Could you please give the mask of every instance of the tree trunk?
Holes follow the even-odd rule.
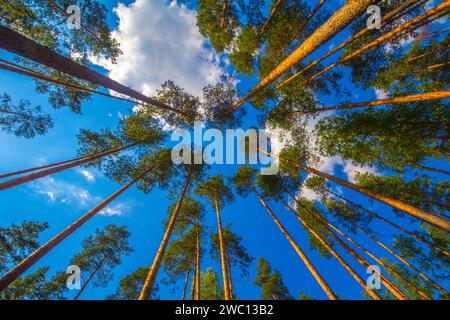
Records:
[[[139,296],[139,300],[147,300],[151,293],[153,289],[155,280],[160,267],[161,262],[163,258],[166,248],[171,236],[173,228],[175,224],[185,196],[188,187],[190,183],[191,177],[191,173],[189,172],[184,183],[181,194],[178,200],[177,204],[171,217],[161,243],[148,274],[143,287]]]
[[[222,29],[224,29],[225,25],[226,15],[227,14],[228,2],[227,0],[224,0],[223,6],[222,13],[221,23],[220,24]]]
[[[0,292],[1,292],[44,256],[75,231],[109,204],[130,187],[139,180],[156,167],[156,165],[154,165],[146,171],[121,188],[98,205],[65,229],[46,243],[37,249],[31,254],[12,269],[5,274],[0,279]]]
[[[425,292],[412,283],[404,276],[391,267],[386,263],[376,257],[376,256],[352,239],[347,235],[328,221],[321,221],[320,223],[324,225],[325,223],[329,227],[334,230],[342,236],[348,241],[354,245],[370,257],[380,265],[382,266],[392,274],[401,279],[412,289],[419,293],[424,299],[429,300],[433,299]],[[320,218],[316,219],[319,220]]]
[[[293,115],[300,116],[309,113],[324,112],[338,110],[350,109],[364,107],[369,107],[401,103],[405,103],[425,101],[441,99],[445,99],[450,97],[450,90],[445,91],[440,91],[417,94],[392,98],[355,103],[346,104],[338,106],[327,107],[313,110],[305,112],[295,112],[291,114]]]
[[[221,221],[219,204],[217,198],[215,196],[214,203],[216,211],[218,229],[219,241],[221,262],[223,282],[224,294],[224,299],[227,300],[232,300],[232,294],[231,294],[229,285],[230,283],[228,277],[228,273],[225,256],[225,250],[223,236],[223,231]]]
[[[5,113],[7,114],[19,116],[27,118],[34,118],[34,116],[23,113],[16,112],[3,109],[0,109],[0,113]]]
[[[249,183],[251,188],[260,201],[261,203],[282,232],[284,234],[288,241],[297,253],[310,272],[323,290],[326,294],[331,300],[338,300],[337,296],[322,277],[317,270],[294,240],[281,223],[268,206],[265,201],[250,181]]]
[[[323,189],[336,197],[341,199],[355,207],[356,207],[364,211],[370,215],[377,218],[382,221],[399,230],[407,234],[417,240],[422,242],[427,245],[431,248],[438,251],[443,254],[447,256],[450,256],[449,252],[439,247],[427,240],[423,238],[412,232],[411,232],[396,224],[363,207],[356,203],[328,189],[325,188]]]
[[[280,54],[284,54],[286,50],[291,44],[298,37],[303,33],[306,27],[309,23],[310,21],[316,14],[324,4],[326,0],[320,0],[320,1],[316,6],[312,12],[301,25],[298,31],[291,37],[286,45],[280,50]]]
[[[105,256],[96,267],[90,275],[86,282],[83,285],[78,293],[74,298],[73,300],[78,300],[80,296],[97,272],[102,266],[107,257]]]
[[[200,255],[201,251],[200,242],[200,228],[198,220],[198,216],[197,218],[196,227],[197,231],[196,244],[196,300],[201,300],[201,277],[200,273],[201,269],[200,266]]]
[[[276,88],[278,89],[289,82],[297,77],[312,67],[316,65],[330,56],[342,49],[349,44],[365,35],[372,30],[367,27],[366,28],[354,35],[350,38],[342,43],[338,46],[323,56],[309,64],[301,70],[280,84]],[[389,13],[383,18],[383,23],[388,21],[395,16],[418,1],[419,0],[410,0]],[[429,0],[423,0],[420,2],[425,2]]]
[[[365,188],[344,180],[330,175],[304,165],[299,164],[287,159],[277,156],[276,157],[293,165],[307,172],[321,177],[325,179],[346,187],[383,203],[387,204],[396,209],[400,210],[428,223],[447,231],[450,231],[450,222],[445,219],[436,216],[421,210],[409,204],[403,202],[377,193]],[[274,155],[258,148],[259,151],[270,156],[274,157]]]
[[[316,74],[311,77],[310,80],[314,80],[316,78],[332,69],[338,65],[358,56],[372,48],[373,48],[392,38],[401,34],[409,29],[413,30],[419,26],[413,27],[417,24],[435,15],[440,13],[450,7],[450,2],[446,1],[441,4],[419,16],[406,23],[383,35],[371,42],[363,46],[359,49],[351,53],[340,59],[335,63],[329,66],[323,70]]]
[[[72,162],[64,162],[65,164],[52,168],[34,173],[24,176],[13,179],[0,183],[0,191],[8,189],[40,178],[56,173],[78,166],[88,163],[92,161],[121,151],[130,148],[136,144],[125,146],[94,154],[92,155],[73,160]],[[11,173],[5,175],[13,175]],[[30,172],[32,170],[26,169]]]
[[[193,258],[186,273],[186,275],[183,289],[182,296],[181,300],[185,300],[188,284],[191,271],[193,262]]]
[[[330,252],[346,270],[358,283],[366,292],[373,300],[381,300],[378,294],[373,290],[368,287],[366,283],[352,268],[348,263],[344,261],[342,257],[317,233],[303,220],[296,210],[291,207],[280,195],[279,198],[286,208],[294,214],[297,218],[310,233]]]
[[[415,164],[410,166],[412,166],[412,167],[423,170],[430,171],[443,174],[450,175],[450,172],[434,168],[420,165],[419,164]]]
[[[269,17],[266,20],[262,27],[258,36],[258,38],[261,38],[270,22],[277,11],[280,5],[282,4],[283,0],[276,0],[276,1],[273,8],[270,13]]]
[[[231,256],[230,256],[228,247],[225,249],[226,255],[227,268],[228,272],[229,286],[231,294],[231,297],[234,298],[233,287],[232,273],[231,264]]]
[[[394,256],[400,261],[404,264],[409,267],[422,277],[422,278],[430,283],[436,288],[445,296],[450,296],[450,293],[445,290],[441,286],[431,279],[408,261],[400,255],[396,253],[386,245],[368,232],[366,231],[355,223],[351,221],[347,221],[365,235],[387,251]],[[426,300],[428,297],[431,301],[432,299],[427,293],[426,295]],[[420,295],[424,296],[423,294]]]
[[[366,11],[367,7],[372,4],[372,0],[350,0],[334,13],[332,17],[321,26],[309,37],[291,54],[279,65],[274,69],[253,89],[247,95],[228,110],[227,112],[232,112],[239,108],[261,90],[268,86],[282,75],[319,48],[323,44],[351,23],[363,13]]]
[[[63,56],[49,48],[41,45],[15,31],[0,25],[0,48],[36,62],[58,71],[74,77],[109,89],[152,105],[161,109],[181,114],[181,112],[165,104],[144,95],[99,73],[90,69],[89,68]]]
[[[301,207],[310,214],[315,220],[319,222],[336,241],[342,246],[362,265],[367,268],[372,265],[365,259],[350,247],[343,241],[325,224],[311,211],[303,206]],[[400,300],[409,300],[409,298],[396,286],[387,278],[382,274],[380,274],[380,277],[387,290],[389,290],[393,295],[395,297]]]

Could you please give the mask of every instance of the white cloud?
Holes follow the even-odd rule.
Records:
[[[196,13],[190,10],[184,5],[180,5],[173,1],[167,6],[164,1],[137,0],[129,6],[120,3],[114,10],[119,19],[118,29],[114,31],[113,35],[121,45],[122,54],[118,59],[118,63],[114,65],[102,59],[93,59],[93,62],[98,63],[110,71],[111,78],[142,92],[147,95],[153,95],[165,80],[172,80],[189,92],[196,95],[200,95],[202,89],[205,85],[217,82],[223,72],[219,65],[221,61],[216,53],[205,47],[206,41],[201,35],[196,24]]]
[[[377,99],[387,99],[388,97],[387,93],[383,90],[382,89],[374,88],[376,96],[377,96]]]
[[[105,208],[99,212],[100,215],[109,216],[121,216],[123,215],[126,208],[125,204],[123,203],[119,203],[115,205],[111,205]]]
[[[93,173],[90,171],[86,169],[79,169],[78,172],[82,175],[83,175],[86,180],[86,181],[90,182],[94,182],[95,181],[95,177]]]
[[[50,177],[46,177],[30,183],[30,188],[38,194],[46,196],[51,203],[76,204],[83,207],[87,207],[92,206],[101,201],[101,197],[96,197],[91,195],[88,190],[73,184],[67,183],[67,182]]]

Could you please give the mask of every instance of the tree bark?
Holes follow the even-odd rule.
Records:
[[[40,178],[72,168],[78,166],[82,165],[94,160],[116,153],[129,148],[135,145],[135,144],[125,146],[98,153],[88,156],[80,158],[71,162],[66,162],[65,164],[41,171],[24,176],[13,179],[0,183],[0,191],[4,190],[26,183],[33,181]]]
[[[80,290],[74,298],[73,300],[78,300],[81,295],[85,289],[97,272],[102,266],[107,257],[105,256],[91,273],[89,277],[85,283],[83,285]]]
[[[323,290],[330,300],[338,300],[337,296],[322,277],[314,266],[308,258],[294,240],[278,219],[271,210],[263,198],[256,189],[250,181],[249,184],[252,190],[258,198],[266,210],[277,225],[288,241],[297,253],[310,272]]]
[[[222,13],[221,23],[220,23],[222,30],[225,27],[226,13],[227,15],[228,1],[226,0],[224,0],[223,6]]]
[[[312,67],[316,65],[330,56],[342,49],[349,44],[365,35],[372,30],[366,27],[366,28],[357,33],[323,56],[309,64],[301,70],[280,84],[276,88],[278,89],[289,82],[297,77]],[[403,11],[418,1],[419,0],[410,0],[389,13],[384,17],[382,21],[386,22],[393,18],[399,13]],[[420,2],[425,2],[429,0],[423,0]]]
[[[394,37],[399,35],[410,28],[412,28],[411,31],[415,29],[414,25],[419,23],[435,15],[440,13],[450,7],[450,2],[446,1],[441,4],[419,16],[406,23],[383,35],[368,44],[338,60],[336,63],[332,64],[323,70],[316,74],[311,77],[310,80],[314,80],[316,78],[332,69],[338,65],[358,56],[367,51]]]
[[[282,75],[319,48],[323,44],[365,12],[368,6],[372,4],[372,0],[350,0],[334,13],[332,17],[321,26],[309,37],[291,54],[279,65],[274,69],[253,89],[247,95],[228,110],[227,112],[232,112],[239,108],[261,90],[268,86]]]
[[[49,48],[41,45],[15,31],[0,25],[0,48],[12,53],[28,59],[79,79],[84,80],[109,89],[152,105],[161,109],[181,114],[181,112],[165,104],[144,95],[97,72],[92,70],[85,66],[65,57]]]
[[[391,206],[396,209],[400,210],[428,223],[447,231],[450,231],[450,222],[443,218],[433,215],[411,205],[395,199],[388,197],[352,183],[317,170],[294,162],[279,156],[275,156],[281,160],[291,164],[307,172],[321,177],[325,179],[346,187],[374,199]],[[273,157],[274,155],[258,148],[259,151]]]
[[[282,4],[283,0],[276,0],[275,4],[273,8],[270,13],[269,17],[266,20],[262,27],[258,36],[260,38],[262,37],[266,29],[273,17],[277,11],[280,5]]]
[[[341,199],[347,203],[351,204],[351,205],[360,209],[372,216],[375,217],[389,225],[407,234],[417,240],[422,242],[427,245],[431,248],[438,251],[443,254],[447,256],[450,256],[449,252],[439,247],[427,240],[423,238],[412,232],[411,232],[396,224],[363,207],[356,203],[328,189],[324,188],[324,190],[328,192],[338,198]]]
[[[196,300],[201,300],[201,279],[200,270],[201,272],[200,264],[200,260],[201,256],[200,255],[201,251],[200,242],[200,228],[198,220],[198,216],[197,218],[196,227],[197,231],[196,244]]]
[[[1,292],[44,256],[75,231],[104,208],[135,183],[156,167],[156,165],[154,165],[146,171],[121,188],[98,205],[65,229],[46,243],[37,249],[31,254],[12,269],[5,274],[0,279],[0,292]]]
[[[217,196],[216,196],[214,200],[214,203],[216,211],[218,230],[219,239],[220,253],[222,272],[224,292],[224,299],[227,300],[232,300],[232,295],[230,291],[227,266],[226,264],[225,251],[223,236],[223,232],[220,214],[220,210],[218,201]]]
[[[191,262],[189,265],[189,267],[186,273],[186,275],[183,289],[182,296],[181,300],[185,300],[188,284],[191,271],[193,262],[193,258]]]
[[[292,115],[299,116],[306,114],[319,112],[323,112],[339,110],[351,109],[365,107],[369,107],[385,105],[394,104],[415,102],[426,101],[441,99],[445,99],[450,97],[450,90],[446,90],[444,91],[440,91],[417,94],[386,99],[375,100],[363,102],[346,104],[338,106],[327,107],[313,110],[305,112],[293,112]]]
[[[317,221],[326,229],[329,234],[355,258],[360,264],[367,268],[372,265],[371,264],[343,241],[326,225],[312,212],[303,206],[301,207],[306,211]],[[387,290],[389,290],[393,295],[395,297],[400,300],[409,300],[409,298],[396,286],[387,278],[382,274],[380,274],[380,277]]]
[[[352,268],[327,242],[306,223],[298,213],[295,209],[293,209],[280,195],[279,198],[286,208],[294,214],[297,218],[310,233],[333,255],[344,268],[358,283],[366,292],[373,300],[381,300],[378,294],[373,290],[368,287],[366,283]]]
[[[188,187],[190,183],[191,177],[190,171],[187,175],[186,180],[183,186],[181,194],[178,200],[177,204],[171,217],[165,233],[161,242],[161,243],[148,274],[143,287],[139,296],[139,300],[147,300],[151,293],[153,289],[155,280],[161,264],[167,245],[169,241],[180,210]]]
[[[423,170],[430,171],[443,174],[450,175],[450,172],[439,169],[434,168],[420,165],[418,164],[414,164],[416,165],[411,165],[412,167]]]
[[[34,118],[34,116],[22,113],[11,111],[3,109],[0,109],[0,113],[5,113],[7,114],[19,116],[27,118]]]

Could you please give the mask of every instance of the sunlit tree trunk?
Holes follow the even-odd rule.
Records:
[[[332,69],[338,65],[358,56],[372,48],[386,42],[396,36],[400,35],[406,31],[412,31],[411,28],[415,29],[414,25],[416,25],[425,20],[431,17],[435,16],[433,20],[440,17],[435,15],[442,13],[441,15],[445,15],[442,12],[450,7],[450,1],[444,1],[444,2],[432,9],[391,31],[384,34],[378,38],[371,42],[363,46],[359,49],[347,55],[318,73],[312,76],[309,80],[312,80],[327,72]]]
[[[91,218],[103,209],[125,191],[157,166],[154,165],[143,173],[121,188],[98,205],[65,229],[46,243],[37,249],[31,254],[12,269],[5,274],[0,279],[0,292],[1,292],[22,275],[26,271],[50,251],[79,228]]]
[[[293,209],[280,195],[279,198],[286,208],[294,214],[297,218],[310,233],[329,251],[329,253],[333,255],[344,268],[358,283],[367,293],[373,300],[381,300],[381,299],[376,292],[368,287],[366,283],[352,268],[327,242],[306,223],[298,213],[295,209]]]
[[[258,148],[259,151],[270,156],[279,158],[281,160],[291,164],[311,174],[316,175],[325,179],[336,183],[358,192],[364,195],[389,205],[394,208],[402,211],[410,215],[447,231],[450,231],[450,222],[445,219],[426,212],[416,207],[398,200],[379,194],[368,189],[357,185],[350,182],[330,175],[320,171],[278,156],[274,156],[274,155]]]
[[[26,37],[15,31],[0,25],[0,48],[36,62],[58,71],[74,77],[109,89],[152,105],[161,109],[181,114],[181,112],[165,104],[144,95],[97,72],[90,69],[89,68],[63,56],[49,48],[41,45],[33,40]]]
[[[280,5],[282,4],[283,0],[276,0],[276,1],[273,8],[270,13],[269,17],[266,20],[261,29],[259,34],[259,38],[261,38],[263,35],[266,29],[273,17],[276,13]]]
[[[266,210],[277,225],[288,241],[297,253],[317,282],[329,298],[331,300],[338,300],[337,296],[329,286],[308,258],[294,240],[281,223],[268,206],[266,202],[253,185],[250,181],[249,184],[252,190],[258,198]]]
[[[150,269],[146,279],[143,287],[139,296],[139,300],[147,300],[151,293],[153,289],[157,274],[159,270],[167,245],[169,241],[180,210],[187,190],[190,183],[191,177],[190,171],[187,175],[186,180],[184,184],[179,198],[176,206],[168,224],[164,235],[159,248],[156,255],[153,263]]]
[[[88,156],[77,159],[61,162],[64,164],[48,169],[44,170],[24,176],[13,179],[0,183],[0,191],[8,189],[40,178],[56,173],[78,166],[88,163],[92,161],[121,151],[130,148],[136,144],[121,147],[98,153]],[[30,169],[27,169],[19,173],[28,172],[36,169],[34,168]],[[9,176],[18,173],[9,173],[5,176]],[[56,164],[52,164],[53,167]]]
[[[276,88],[278,89],[289,82],[297,77],[312,67],[316,65],[330,56],[342,49],[349,44],[365,35],[372,30],[367,27],[366,28],[354,35],[350,38],[342,43],[332,50],[318,59],[312,62],[292,76],[280,84]],[[401,12],[418,2],[418,0],[411,0],[400,6],[383,17],[383,22],[387,22]],[[420,2],[425,2],[429,0],[423,0]]]
[[[224,296],[225,300],[232,300],[232,295],[229,286],[230,282],[228,278],[228,270],[226,262],[225,251],[224,241],[223,236],[223,230],[221,221],[219,203],[217,197],[215,197],[214,202],[216,212],[218,228],[219,241],[220,251],[220,255],[222,271],[223,282],[224,292]]]
[[[86,281],[83,285],[80,290],[74,298],[74,300],[78,300],[81,295],[85,289],[97,272],[102,266],[107,257],[105,256],[99,263],[90,275]]]
[[[226,15],[227,14],[228,2],[227,0],[224,0],[223,6],[222,13],[221,23],[220,23],[222,30],[225,27]]]
[[[339,110],[359,108],[364,107],[368,107],[385,105],[405,103],[425,101],[441,99],[445,99],[450,97],[450,89],[445,91],[440,91],[417,94],[386,99],[382,99],[370,101],[355,103],[346,104],[338,106],[327,107],[313,110],[305,112],[295,112],[291,114],[293,115],[299,116],[308,113],[324,112]]]
[[[315,220],[319,222],[336,241],[342,246],[362,265],[367,268],[372,265],[370,263],[354,250],[350,247],[342,240],[325,224],[321,220],[321,219],[316,216],[315,213],[309,210],[305,206],[301,206],[303,210],[307,211]],[[382,282],[386,288],[388,290],[392,293],[394,297],[400,300],[409,300],[409,297],[404,294],[400,289],[387,278],[382,274],[380,274],[380,279],[381,277]]]
[[[421,237],[414,233],[409,231],[398,225],[382,217],[377,214],[346,198],[336,193],[331,190],[324,188],[324,190],[336,197],[344,201],[349,204],[362,210],[368,214],[380,220],[401,231],[419,241],[427,245],[431,248],[438,251],[446,256],[450,256],[449,252],[439,247],[427,240]]]
[[[228,112],[232,112],[239,108],[261,90],[268,86],[282,75],[319,48],[323,44],[347,26],[366,11],[367,7],[372,4],[372,0],[350,0],[334,13],[332,17],[321,26],[309,37],[291,54],[280,64],[274,69],[253,89],[242,99],[230,108]]]

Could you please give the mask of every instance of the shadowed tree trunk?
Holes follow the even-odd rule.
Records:
[[[182,295],[182,296],[181,300],[185,300],[186,295],[187,291],[188,284],[191,271],[193,262],[194,262],[194,259],[192,259],[191,264],[190,262],[189,267],[186,273]]]
[[[197,233],[196,240],[196,300],[201,300],[201,276],[200,272],[201,270],[200,265],[200,261],[201,255],[200,257],[201,252],[200,241],[200,227],[198,219],[198,215],[196,218],[196,229]]]
[[[63,56],[49,48],[41,45],[15,31],[0,25],[0,48],[12,53],[28,59],[79,79],[84,80],[109,89],[152,105],[161,109],[181,114],[181,112],[165,104],[144,95],[97,72],[70,59]]]
[[[275,88],[279,89],[280,88],[306,71],[340,50],[349,44],[365,35],[372,30],[366,27],[366,28],[354,35],[350,38],[342,43],[341,44],[318,59],[312,62],[289,78],[281,83]],[[399,13],[403,11],[412,5],[418,2],[418,0],[410,0],[396,9],[392,11],[382,18],[384,23],[388,21]],[[426,2],[429,0],[423,0],[420,2]]]
[[[322,289],[326,294],[330,300],[338,300],[337,296],[322,277],[314,266],[307,257],[284,227],[268,206],[263,198],[256,189],[253,184],[249,180],[249,185],[264,207],[281,231],[284,234],[288,241],[297,253],[310,272],[318,283]]]
[[[316,14],[324,4],[326,0],[320,0],[320,1],[316,6],[312,12],[301,25],[299,29],[298,30],[288,42],[286,46],[285,46],[280,50],[280,54],[284,54],[286,50],[292,43],[298,37],[303,33],[306,27],[311,20]]]
[[[305,222],[295,209],[293,209],[280,195],[279,198],[286,208],[294,214],[297,218],[314,237],[330,252],[346,270],[358,283],[366,292],[373,300],[381,300],[378,294],[373,290],[368,287],[366,283],[352,268],[348,263],[344,261],[342,257],[317,233]]]
[[[161,264],[167,245],[169,241],[180,210],[188,187],[190,183],[191,177],[191,173],[189,172],[184,183],[181,194],[179,198],[176,206],[168,224],[164,235],[159,248],[156,255],[153,263],[150,269],[142,289],[139,296],[139,300],[147,300],[151,293],[153,289],[155,280]]]
[[[65,164],[48,169],[44,170],[24,176],[13,179],[0,183],[0,191],[8,189],[40,178],[56,173],[78,166],[88,163],[92,161],[121,151],[129,148],[135,145],[135,144],[125,146],[102,152],[98,153],[88,156],[77,159],[67,161],[63,162]],[[25,170],[25,172],[32,171],[29,169]],[[8,173],[7,176],[14,173]],[[32,168],[33,170],[36,168]]]
[[[1,292],[17,279],[26,271],[50,251],[90,219],[103,209],[120,195],[134,184],[157,166],[153,164],[153,166],[122,187],[117,191],[76,221],[46,243],[37,249],[31,254],[12,269],[5,274],[0,279],[0,292]]]
[[[445,99],[450,97],[450,90],[445,91],[439,91],[403,96],[387,99],[383,99],[363,102],[346,104],[338,106],[327,107],[313,110],[305,112],[295,112],[291,114],[293,115],[300,116],[309,113],[323,112],[339,110],[350,109],[364,107],[368,107],[385,105],[425,101],[441,99]]]
[[[299,47],[274,69],[253,89],[243,98],[230,108],[227,112],[232,112],[239,108],[261,90],[268,86],[282,75],[319,48],[323,44],[347,26],[357,18],[372,4],[372,0],[350,0],[334,13],[332,17],[321,26],[315,30],[315,32],[302,43]]]
[[[435,168],[425,166],[416,164],[412,165],[411,166],[417,169],[426,170],[426,171],[430,171],[443,174],[450,175],[450,172]]]
[[[107,257],[105,256],[100,262],[90,275],[89,277],[81,288],[80,290],[74,298],[74,300],[78,300],[81,295],[85,289],[97,272],[102,266]]]
[[[224,290],[224,296],[225,300],[232,300],[232,294],[230,290],[230,282],[228,276],[228,270],[226,262],[225,251],[224,241],[223,236],[223,230],[221,221],[219,204],[216,196],[214,200],[215,205],[217,220],[220,251],[220,255],[222,271],[223,282]]]
[[[276,1],[273,8],[270,13],[269,17],[266,20],[262,27],[258,36],[260,38],[262,37],[266,29],[273,17],[277,11],[280,5],[282,4],[283,0],[276,0]]]

